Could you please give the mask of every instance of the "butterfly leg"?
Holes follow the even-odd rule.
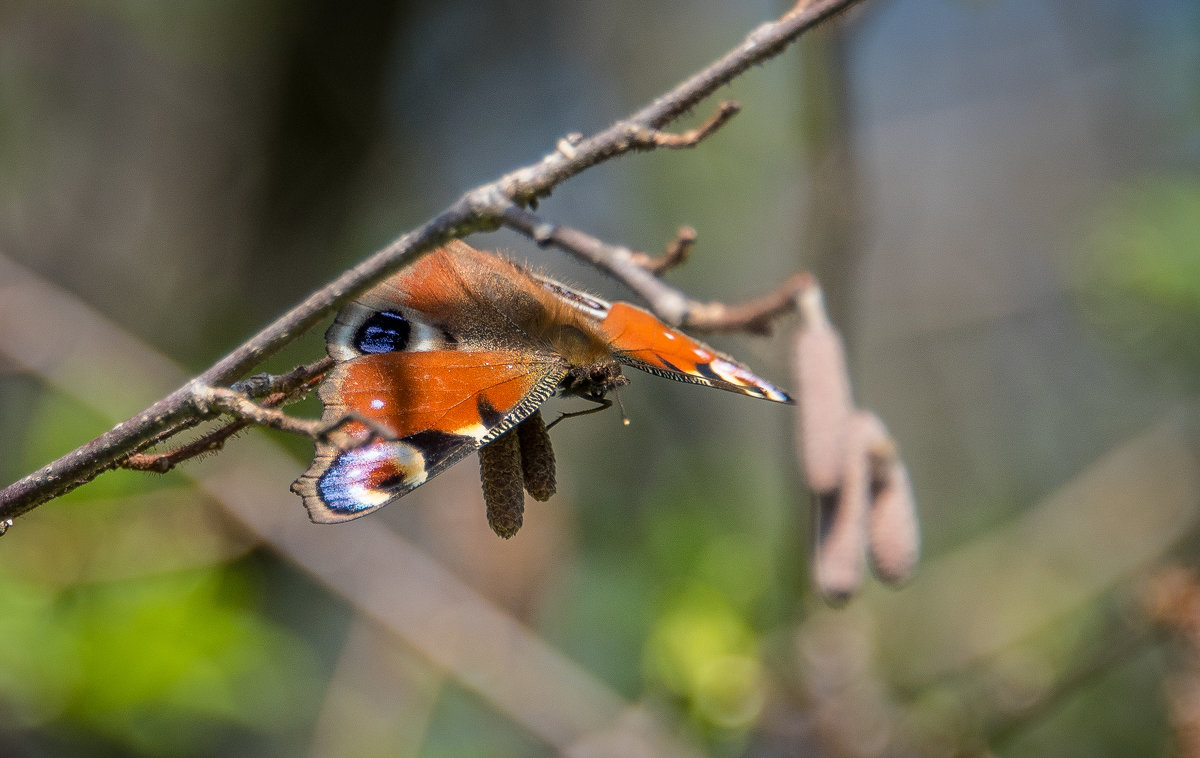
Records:
[[[579,411],[560,413],[559,417],[545,427],[548,431],[560,422],[568,418],[583,416],[602,411],[612,407],[613,401],[603,397],[598,398],[586,396],[580,396],[590,401],[596,403],[595,407]]]

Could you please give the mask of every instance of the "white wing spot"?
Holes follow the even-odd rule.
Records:
[[[385,405],[385,401],[379,398],[375,398],[370,401],[370,407],[375,410],[382,409]]]
[[[377,507],[384,504],[393,496],[388,491],[371,488],[357,483],[348,488],[349,493],[352,500],[362,503],[370,507]]]

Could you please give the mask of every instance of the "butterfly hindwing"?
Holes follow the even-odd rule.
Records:
[[[528,417],[553,392],[565,371],[554,362],[534,361],[518,353],[490,351],[425,351],[421,352],[392,352],[366,355],[336,366],[321,390],[327,423],[353,418],[332,434],[332,441],[318,443],[314,464],[295,484],[315,522],[333,522],[357,518],[405,494]],[[360,421],[370,422],[377,437],[372,440],[372,429]]]
[[[610,305],[600,326],[608,336],[620,362],[647,372],[678,381],[703,385],[783,403],[794,402],[787,393],[756,375],[744,365],[679,331],[668,326],[647,311],[624,302],[617,302]]]

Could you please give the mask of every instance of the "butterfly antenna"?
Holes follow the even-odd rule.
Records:
[[[626,426],[630,425],[630,420],[627,415],[622,402],[619,389],[614,389],[614,396],[615,396],[617,405],[619,409],[623,425]]]

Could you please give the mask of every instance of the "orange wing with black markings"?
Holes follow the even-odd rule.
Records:
[[[513,352],[442,351],[388,352],[364,356],[336,366],[321,391],[327,422],[356,417],[389,432],[388,439],[372,439],[368,426],[351,420],[330,443],[318,443],[314,464],[293,486],[303,496],[312,520],[325,523],[355,519],[402,496],[525,419],[554,391],[566,370],[555,361],[529,361],[528,356]]]
[[[668,326],[647,311],[624,302],[617,302],[610,305],[600,325],[611,341],[612,349],[620,362],[647,372],[682,382],[698,384],[783,403],[794,402],[787,393],[759,377],[744,365],[685,334]]]

